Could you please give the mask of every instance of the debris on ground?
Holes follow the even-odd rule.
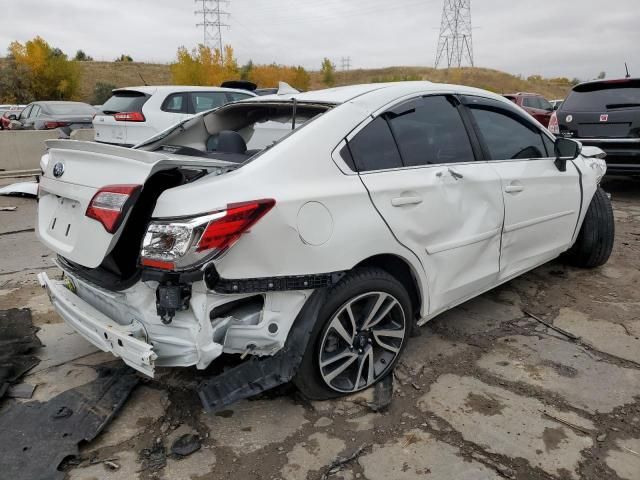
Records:
[[[0,188],[0,195],[12,196],[35,197],[37,196],[38,188],[38,183],[34,182],[19,182]]]
[[[382,380],[375,384],[374,389],[373,401],[368,407],[375,412],[381,412],[387,409],[391,403],[393,396],[393,375],[389,374]]]
[[[167,464],[165,448],[160,438],[159,441],[154,442],[152,447],[143,449],[140,453],[140,458],[142,465],[142,470],[148,470],[154,472],[163,469]]]
[[[20,384],[11,386],[8,390],[6,394],[8,398],[29,399],[32,397],[37,386],[25,383]]]
[[[176,455],[183,457],[190,455],[197,451],[201,448],[201,444],[200,440],[198,436],[193,434],[185,434],[176,439],[173,443],[171,447],[171,452]]]
[[[17,207],[15,206],[2,206],[4,207],[0,207],[0,211],[16,211],[17,209]]]
[[[33,325],[30,309],[11,309],[9,310],[0,310],[0,400],[4,396],[11,384],[39,363],[39,359],[30,353],[34,350],[43,346],[36,335],[38,328]]]
[[[372,445],[362,445],[356,449],[350,454],[343,457],[339,457],[334,460],[329,466],[326,472],[322,475],[322,480],[327,480],[330,476],[334,475],[344,468],[348,464],[357,459],[365,450]]]
[[[0,458],[0,469],[6,477],[15,480],[47,479],[52,480],[63,480],[65,473],[57,469],[63,460],[78,455],[78,444],[83,441],[90,442],[97,436],[124,404],[139,380],[134,371],[128,367],[109,368],[99,366],[97,379],[85,385],[65,391],[47,402],[32,401],[25,403],[14,403],[7,406],[0,415],[0,443],[3,447],[3,452]]]

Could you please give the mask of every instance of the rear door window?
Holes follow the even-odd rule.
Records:
[[[533,158],[547,158],[547,149],[544,144],[541,131],[534,124],[515,112],[502,107],[501,102],[487,99],[481,99],[476,101],[472,99],[466,103],[470,109],[479,131],[488,151],[489,159],[494,160],[528,159]]]
[[[252,97],[250,95],[237,92],[227,92],[228,101],[230,102],[242,100]]]
[[[150,96],[141,92],[133,91],[116,91],[103,105],[101,109],[102,113],[111,114],[125,112],[142,112],[142,108]]]
[[[601,112],[615,110],[622,110],[628,108],[640,108],[640,80],[624,80],[620,81],[599,82],[591,84],[586,84],[575,87],[561,107],[562,111],[575,112]]]
[[[365,127],[352,139],[348,143],[356,169],[360,172],[398,168],[403,166],[399,152],[387,121],[384,117],[380,116],[375,119]]]
[[[214,109],[229,103],[227,99],[226,92],[193,92],[190,94],[193,108],[193,113],[198,113],[209,110]]]
[[[470,162],[475,160],[469,138],[457,108],[449,97],[441,96],[430,96],[413,100],[397,107],[385,114],[399,148],[403,165],[408,167],[432,164]]]

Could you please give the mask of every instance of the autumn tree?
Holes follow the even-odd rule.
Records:
[[[280,81],[284,82],[301,91],[309,89],[310,81],[310,77],[307,71],[301,66],[295,67],[273,64],[269,65],[253,65],[247,79],[256,84],[261,88],[273,88],[277,87]]]
[[[224,46],[224,56],[221,51],[201,44],[190,52],[184,47],[179,48],[177,54],[177,62],[170,66],[173,81],[175,84],[190,85],[219,86],[222,82],[237,79],[239,75],[239,69],[237,61],[234,56],[233,48],[229,45]]]
[[[321,68],[321,73],[324,84],[329,87],[333,86],[335,83],[335,72],[336,68],[329,58],[324,58]]]
[[[68,59],[66,55],[60,49],[52,48],[42,37],[37,37],[23,44],[19,42],[12,42],[9,47],[9,68],[15,70],[8,74],[14,78],[23,76],[22,85],[29,93],[29,97],[25,100],[35,100],[68,99],[74,97],[79,89],[80,71],[78,64]]]
[[[91,61],[95,60],[90,56],[88,55],[81,49],[76,52],[76,54],[74,58],[75,61]]]

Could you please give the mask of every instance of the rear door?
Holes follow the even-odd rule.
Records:
[[[474,149],[460,114],[457,101],[453,96],[437,95],[417,98],[401,104],[379,115],[367,125],[348,139],[348,145],[354,164],[371,196],[373,203],[400,243],[412,250],[420,258],[429,280],[431,314],[493,285],[498,277],[500,237],[504,211],[499,176],[488,164],[475,161]]]
[[[552,139],[537,125],[506,103],[482,97],[468,96],[461,99],[468,108],[479,135],[485,157],[499,174],[504,200],[505,212],[500,263],[500,278],[505,279],[527,270],[555,257],[570,246],[577,223],[581,204],[581,196],[579,172],[572,162],[568,162],[566,171],[561,173],[556,166]]]
[[[144,105],[151,96],[143,92],[134,90],[116,90],[95,116],[93,120],[93,124],[95,131],[95,140],[99,142],[130,146],[136,143],[132,136],[128,138],[127,131],[128,127],[145,120],[141,120],[142,110]],[[135,113],[138,119],[134,122],[128,121],[116,120],[115,115],[124,113]]]

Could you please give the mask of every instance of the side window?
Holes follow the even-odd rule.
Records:
[[[31,112],[29,114],[29,118],[33,118],[34,119],[39,115],[41,108],[39,105],[34,105],[32,108]]]
[[[363,172],[369,171],[402,167],[402,163],[401,158],[387,121],[382,117],[378,117],[361,130],[348,144],[355,165],[358,171]]]
[[[546,148],[547,157],[554,158],[556,157],[555,150],[555,145],[553,141],[546,135],[543,134],[542,136],[544,144]]]
[[[19,119],[23,120],[27,118],[30,114],[33,108],[33,106],[29,106],[29,107],[22,111],[19,116]]]
[[[227,92],[228,101],[231,102],[247,99],[248,98],[252,96],[250,95],[249,95],[237,92]]]
[[[550,111],[553,110],[553,105],[547,100],[543,97],[539,97],[538,100],[539,100],[539,104],[541,109]]]
[[[417,166],[433,164],[470,162],[475,160],[468,135],[456,106],[446,96],[430,96],[414,100],[400,106],[385,114],[399,148],[402,161],[404,166]]]
[[[470,106],[471,111],[480,132],[489,151],[491,160],[502,160],[536,158],[546,158],[547,154],[541,133],[535,126],[515,113],[507,110],[497,109],[476,104]]]
[[[523,106],[530,108],[536,108],[536,109],[540,108],[538,100],[536,97],[524,97],[523,100]]]
[[[227,103],[226,92],[192,92],[191,97],[194,113],[198,113],[220,107],[221,106]]]
[[[168,96],[164,101],[161,107],[162,111],[173,113],[187,113],[188,109],[186,95],[185,93],[175,93]]]

